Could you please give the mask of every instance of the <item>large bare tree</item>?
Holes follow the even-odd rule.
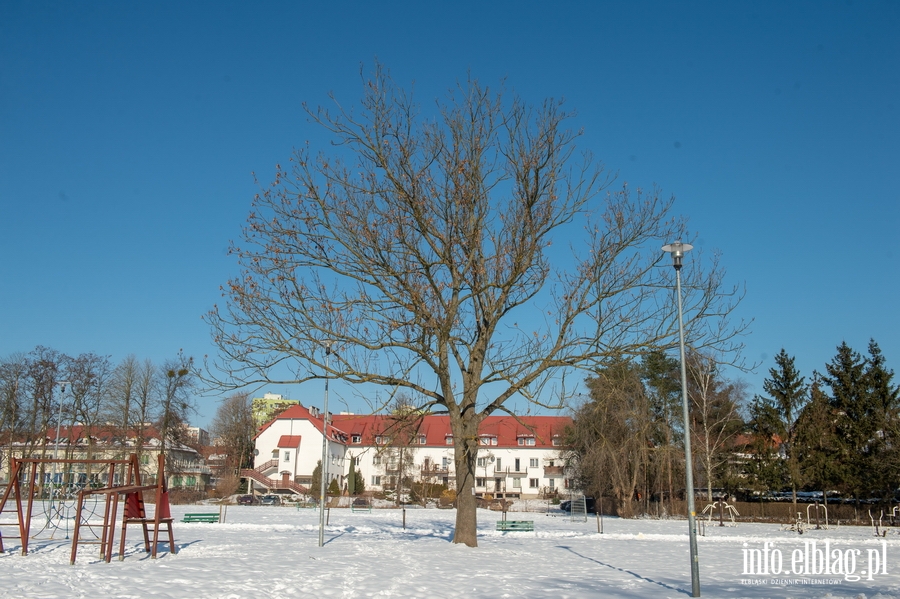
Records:
[[[380,66],[365,79],[361,110],[308,110],[312,120],[333,135],[335,145],[329,155],[297,150],[288,168],[278,167],[274,182],[257,195],[240,243],[231,247],[243,271],[223,288],[225,302],[206,315],[220,353],[208,365],[208,376],[224,387],[264,383],[299,383],[328,376],[354,384],[373,385],[425,398],[422,407],[448,411],[454,443],[458,507],[454,542],[476,546],[476,504],[473,492],[479,423],[514,397],[553,406],[562,398],[552,394],[564,373],[593,364],[610,355],[635,355],[652,345],[667,347],[673,338],[672,271],[659,247],[665,242],[687,237],[682,221],[670,216],[671,201],[654,192],[621,190],[603,194],[607,180],[589,155],[574,152],[577,133],[568,128],[569,113],[555,100],[533,108],[514,95],[497,94],[473,80],[460,85],[427,116],[409,93],[397,86]],[[721,292],[722,274],[714,263],[708,268],[686,267],[687,312],[692,323],[689,342],[695,346],[734,341],[725,319],[737,298]]]

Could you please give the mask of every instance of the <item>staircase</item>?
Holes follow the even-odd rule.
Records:
[[[274,489],[287,489],[299,494],[308,494],[308,488],[290,481],[285,482],[281,480],[272,479],[264,475],[257,469],[242,469],[240,475],[243,478],[248,478],[269,490]],[[267,466],[264,463],[260,468]]]

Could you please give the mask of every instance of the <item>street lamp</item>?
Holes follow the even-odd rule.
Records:
[[[325,384],[323,410],[323,442],[320,475],[319,535],[318,540],[319,547],[324,546],[325,507],[326,491],[326,478],[328,446],[328,387],[329,379],[328,375],[329,365],[329,359],[331,351],[331,344],[329,342],[325,344],[326,353],[325,362]]]
[[[676,290],[678,314],[683,414],[684,424],[684,442],[689,531],[691,563],[692,597],[700,597],[699,566],[696,535],[694,493],[690,436],[689,406],[688,401],[684,334],[682,304],[681,279],[680,274],[683,263],[684,253],[693,249],[693,245],[678,241],[662,246],[664,252],[671,253],[676,274]]]

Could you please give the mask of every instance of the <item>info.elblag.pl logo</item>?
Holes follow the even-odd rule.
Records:
[[[887,575],[887,542],[882,540],[881,547],[862,549],[854,548],[842,548],[828,540],[821,542],[807,540],[802,546],[785,553],[772,542],[766,541],[761,548],[750,548],[748,543],[743,543],[743,576],[795,576],[840,577],[849,582],[858,581],[864,576],[866,580],[873,581],[877,575]]]

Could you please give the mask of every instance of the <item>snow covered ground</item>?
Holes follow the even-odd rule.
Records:
[[[29,556],[21,556],[17,539],[8,538],[12,527],[3,527],[5,551],[0,557],[0,598],[57,599],[108,597],[129,598],[148,597],[245,599],[402,597],[417,598],[638,598],[689,597],[691,588],[686,520],[624,520],[604,517],[602,534],[597,533],[597,520],[572,521],[562,513],[510,513],[509,518],[534,520],[535,532],[496,533],[498,513],[479,509],[479,547],[474,549],[451,544],[455,511],[407,509],[405,530],[400,509],[377,509],[368,514],[333,508],[325,534],[325,547],[318,548],[318,512],[287,507],[228,506],[225,524],[174,524],[178,555],[169,555],[164,544],[156,561],[143,552],[138,528],[129,528],[126,559],[107,564],[99,559],[96,546],[81,546],[76,565],[69,565],[70,543],[63,539],[32,539]],[[702,597],[761,597],[900,598],[900,532],[890,529],[886,538],[876,538],[869,527],[842,527],[799,534],[781,530],[776,524],[740,524],[735,527],[708,526],[698,540]],[[173,506],[173,515],[179,520],[184,513],[210,511],[210,506]],[[770,568],[765,572],[758,561],[762,556]],[[820,565],[828,551],[828,571]]]

